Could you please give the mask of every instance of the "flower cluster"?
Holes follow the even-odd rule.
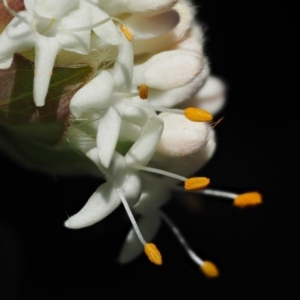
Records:
[[[222,107],[225,99],[225,88],[223,82],[210,74],[208,61],[203,52],[203,33],[201,27],[194,21],[195,9],[190,0],[24,0],[25,10],[17,13],[9,7],[7,0],[3,0],[4,5],[14,17],[0,36],[0,68],[7,68],[11,65],[14,53],[34,52],[35,71],[33,93],[36,106],[44,106],[54,63],[70,66],[81,64],[91,64],[96,70],[93,78],[74,95],[70,103],[70,123],[66,139],[95,163],[106,180],[94,193],[83,208],[65,222],[65,226],[73,229],[89,226],[103,219],[122,203],[126,210],[133,226],[127,237],[119,258],[119,262],[129,262],[144,250],[151,261],[157,264],[162,264],[162,257],[154,244],[147,242],[153,239],[159,227],[161,219],[169,226],[189,255],[208,277],[218,276],[218,270],[211,262],[202,260],[192,251],[171,219],[159,209],[169,200],[171,192],[183,180],[185,190],[192,191],[201,189],[201,193],[233,199],[237,206],[255,205],[261,202],[260,194],[254,192],[241,195],[206,189],[210,179],[203,177],[189,177],[201,168],[212,156],[216,147],[213,117]],[[134,220],[138,215],[139,221]]]

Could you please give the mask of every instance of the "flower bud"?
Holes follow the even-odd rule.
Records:
[[[164,130],[155,154],[151,161],[151,165],[167,171],[189,177],[202,167],[212,156],[216,147],[215,134],[209,124],[190,121],[183,116],[167,113],[161,113],[159,116],[164,120]]]
[[[219,112],[223,107],[225,103],[225,92],[226,92],[224,83],[216,77],[210,75],[203,86],[193,98],[184,105],[189,105],[201,108],[206,110],[213,114],[213,115]]]
[[[208,132],[210,127],[206,123],[202,122],[195,122],[188,120],[185,116],[176,114],[168,113],[162,113],[158,116],[164,121],[164,128],[163,133],[157,148],[157,153],[170,157],[185,157],[197,153],[200,149],[204,147],[207,142]]]

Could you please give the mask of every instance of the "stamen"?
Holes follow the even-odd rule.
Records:
[[[186,117],[188,119],[195,122],[208,122],[212,121],[213,118],[211,114],[208,112],[202,109],[191,107],[184,109],[184,114]]]
[[[128,216],[132,224],[134,230],[137,236],[141,243],[145,246],[147,243],[143,237],[141,232],[140,231],[136,221],[133,215],[126,199],[122,191],[119,186],[115,183],[114,185],[119,196],[125,209]],[[114,178],[111,175],[107,170],[107,169],[100,165],[98,165],[99,168],[102,173],[103,173],[107,180],[114,182]]]
[[[144,84],[142,84],[139,88],[139,95],[142,100],[143,98],[143,100],[148,98],[148,86]]]
[[[158,169],[144,166],[138,165],[134,165],[133,167],[139,170],[145,171],[148,172],[162,175],[176,179],[180,180],[181,181],[186,181],[188,178],[178,175],[173,173]]]
[[[144,246],[144,251],[147,256],[151,262],[157,265],[162,265],[162,257],[160,252],[155,245],[156,244],[150,243],[146,243]]]
[[[157,265],[161,265],[162,263],[162,257],[159,251],[156,246],[152,243],[147,243],[143,237],[140,231],[136,221],[132,213],[127,201],[124,196],[121,190],[117,187],[116,189],[118,193],[123,205],[132,224],[134,230],[141,243],[144,245],[144,249],[145,253],[151,262]]]
[[[191,107],[187,108],[184,110],[178,109],[174,109],[161,107],[157,107],[155,106],[154,108],[156,111],[173,113],[176,114],[184,115],[185,117],[191,121],[196,122],[208,122],[212,121],[213,117],[210,113],[202,109]]]
[[[204,188],[209,185],[210,181],[211,180],[205,177],[193,177],[195,178],[191,178],[185,181],[185,186],[184,184],[185,189],[190,191],[197,190]]]
[[[216,266],[212,262],[208,261],[204,261],[204,262],[200,267],[200,268],[205,275],[209,278],[215,278],[219,276],[219,272]]]
[[[121,24],[120,26],[120,30],[122,31],[124,35],[127,39],[127,40],[131,42],[133,38],[132,34],[129,29],[125,26]]]
[[[124,196],[122,192],[118,186],[116,189],[118,193],[124,207],[130,220],[132,224],[133,228],[135,231],[141,243],[145,246],[147,243],[143,237],[140,231],[136,221],[132,213],[127,201]]]
[[[213,122],[212,128],[215,128],[218,124],[222,123],[221,122],[224,118],[225,117],[221,117],[221,118],[214,123]]]
[[[262,197],[260,193],[256,192],[249,192],[247,193],[241,194],[237,196],[234,200],[234,205],[242,208],[248,206],[253,206],[258,205],[262,203]]]
[[[191,260],[197,264],[205,275],[210,278],[217,277],[219,273],[215,265],[208,261],[204,261],[194,252],[185,239],[179,230],[174,223],[165,213],[161,212],[161,216],[162,218],[169,227],[182,246],[183,248],[191,259]]]
[[[206,189],[202,190],[196,191],[196,193],[212,196],[217,197],[227,198],[228,199],[233,200],[233,205],[239,207],[243,208],[249,206],[254,206],[258,205],[262,203],[262,195],[258,192],[251,192],[240,194],[240,195],[235,193],[224,191],[208,189]],[[179,188],[181,187],[176,187],[177,190],[181,189]]]
[[[157,174],[163,175],[172,178],[182,181],[186,182],[185,183],[184,185],[186,190],[190,190],[192,191],[204,188],[205,187],[210,183],[209,179],[205,177],[199,177],[187,178],[183,176],[169,172],[162,170],[154,168],[144,166],[136,165],[135,165],[131,167],[133,167],[140,170]]]

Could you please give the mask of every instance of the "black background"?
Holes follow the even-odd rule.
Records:
[[[215,157],[200,173],[212,179],[212,186],[240,192],[251,190],[260,190],[264,197],[264,205],[243,210],[236,209],[225,203],[208,199],[200,203],[199,210],[192,212],[178,200],[171,201],[166,209],[172,216],[193,247],[203,258],[212,260],[220,267],[221,277],[216,280],[207,280],[187,258],[167,228],[163,226],[155,240],[164,256],[164,266],[158,267],[151,265],[143,255],[127,266],[119,266],[115,260],[125,235],[130,225],[121,207],[103,221],[90,228],[71,232],[63,228],[63,222],[69,214],[75,213],[100,183],[92,178],[64,178],[36,173],[17,165],[5,155],[1,155],[0,264],[0,299],[54,299],[105,299],[115,296],[130,297],[134,299],[222,299],[250,297],[254,299],[264,299],[274,297],[281,299],[296,299],[296,273],[298,262],[296,239],[299,235],[296,229],[298,215],[297,204],[299,197],[297,193],[296,151],[298,135],[296,117],[298,94],[298,68],[296,22],[292,15],[293,9],[287,1],[272,1],[240,2],[211,0],[201,0],[198,16],[205,28],[207,37],[206,52],[210,60],[213,73],[224,79],[229,87],[227,104],[222,114],[226,117],[217,128],[219,143]]]

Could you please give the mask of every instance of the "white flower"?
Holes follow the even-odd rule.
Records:
[[[30,49],[34,47],[35,51],[35,68],[34,91],[34,99],[37,106],[43,106],[44,104],[55,59],[58,53],[63,49],[83,54],[89,53],[90,36],[90,32],[87,30],[76,32],[68,32],[69,28],[91,26],[91,10],[83,9],[74,10],[80,1],[67,0],[57,1],[48,0],[42,1],[34,1],[24,0],[26,10],[14,15],[16,16],[10,23],[0,37],[0,68],[7,68],[11,65],[14,53]],[[6,0],[3,2],[7,5]]]
[[[142,233],[147,239],[152,240],[159,229],[160,221],[163,215],[160,209],[169,199],[173,188],[178,184],[178,180],[175,174],[179,174],[182,176],[190,176],[210,159],[214,152],[216,147],[215,136],[210,126],[206,123],[200,123],[192,122],[182,116],[168,113],[163,113],[159,115],[164,120],[164,130],[155,154],[149,165],[152,167],[158,167],[163,170],[161,174],[171,175],[166,172],[172,172],[175,177],[158,177],[148,173],[141,175],[143,188],[141,198],[133,207],[133,211],[141,215],[139,223],[139,227]],[[119,260],[124,263],[133,259],[142,252],[143,249],[138,241],[137,237],[131,229],[128,235],[120,255]]]
[[[11,65],[14,53],[23,51],[34,48],[35,54],[34,99],[37,106],[42,106],[44,105],[54,63],[57,56],[62,50],[73,52],[84,55],[88,55],[91,51],[109,45],[112,47],[120,44],[122,36],[120,31],[118,22],[128,23],[129,28],[135,33],[137,39],[145,39],[154,37],[163,34],[173,28],[178,23],[178,14],[172,10],[164,12],[165,9],[171,6],[175,1],[166,0],[159,3],[149,3],[149,1],[144,1],[140,3],[140,9],[144,8],[147,11],[156,13],[153,15],[136,17],[132,16],[122,21],[110,16],[122,12],[130,12],[133,8],[134,4],[124,1],[113,1],[113,7],[110,1],[86,0],[24,0],[26,10],[16,13],[9,8],[6,0],[4,0],[4,5],[15,17],[6,28],[0,37],[0,68],[5,69]],[[158,20],[164,20],[162,26],[154,26]],[[121,5],[117,11],[112,8],[117,6]],[[93,49],[91,47],[91,38],[92,40]],[[148,29],[152,29],[149,35]],[[106,7],[109,15],[105,10]]]
[[[210,182],[206,177],[188,178],[203,166],[212,156],[217,145],[213,128],[219,123],[211,124],[212,116],[220,110],[224,103],[225,86],[220,80],[210,75],[208,60],[203,53],[203,33],[201,27],[194,22],[195,10],[189,0],[24,0],[26,10],[17,13],[10,9],[4,0],[4,6],[15,17],[0,36],[0,68],[7,68],[11,65],[14,53],[34,49],[35,74],[34,79],[34,100],[37,106],[44,106],[53,67],[56,62],[67,65],[90,64],[96,70],[93,78],[72,97],[70,104],[71,117],[67,140],[96,164],[106,181],[93,194],[82,209],[65,222],[65,226],[72,229],[90,226],[102,220],[122,203],[134,228],[129,233],[119,258],[120,262],[128,262],[144,250],[151,261],[158,265],[162,264],[162,257],[154,244],[146,242],[153,239],[160,225],[161,219],[168,225],[192,259],[208,277],[217,277],[218,271],[212,262],[202,260],[189,246],[169,216],[161,211],[161,207],[168,201],[173,190],[184,190],[177,184],[184,181],[184,189],[201,193],[230,199],[239,207],[261,203],[261,196],[256,192],[239,195],[228,192],[204,189]]]

